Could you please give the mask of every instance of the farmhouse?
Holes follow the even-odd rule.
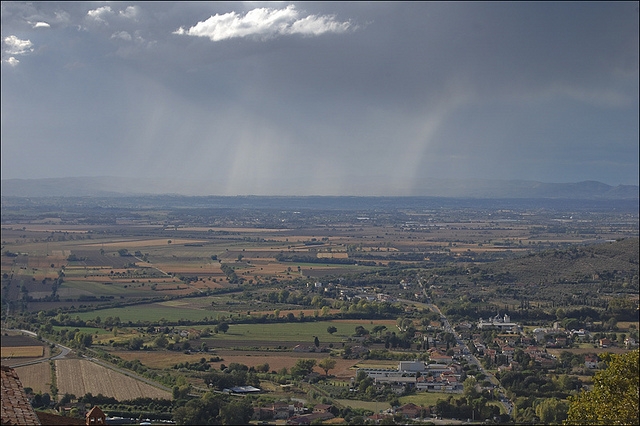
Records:
[[[401,416],[406,419],[419,418],[423,410],[422,407],[415,405],[417,404],[409,403],[397,408],[395,412],[398,414],[403,415]]]
[[[607,348],[611,346],[612,346],[613,342],[610,339],[606,338],[602,338],[599,340],[599,344],[601,348]]]
[[[501,351],[502,355],[506,356],[509,363],[510,362],[511,362],[515,353],[515,349],[513,347],[507,346],[503,346],[502,348],[501,346]]]
[[[333,406],[332,405],[324,404],[318,404],[313,407],[313,413],[328,413],[332,411],[333,410]]]
[[[334,418],[335,416],[331,413],[322,413],[319,412],[315,413],[307,414],[293,417],[287,420],[286,425],[309,425],[313,423],[326,421]]]
[[[591,339],[591,336],[589,332],[583,329],[579,329],[581,330],[571,330],[570,334],[574,340],[583,341],[587,341]]]
[[[435,362],[437,364],[450,364],[453,360],[452,356],[448,356],[439,352],[440,351],[434,350],[430,355],[430,360]]]
[[[585,367],[589,369],[594,369],[598,367],[598,359],[597,355],[593,354],[588,354],[586,355],[585,356]]]
[[[86,425],[106,425],[106,417],[103,411],[99,407],[95,406],[86,414]]]
[[[254,411],[253,420],[288,419],[292,416],[306,414],[307,410],[302,402],[294,402],[290,403],[285,401],[279,401],[271,403],[271,405],[259,407],[254,407]]]

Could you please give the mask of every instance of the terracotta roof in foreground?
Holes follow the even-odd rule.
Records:
[[[1,421],[2,425],[42,425],[27,397],[22,384],[15,370],[11,367],[1,366]]]

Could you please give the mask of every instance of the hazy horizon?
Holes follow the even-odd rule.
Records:
[[[328,188],[323,193],[308,193],[310,192],[257,194],[251,192],[231,194],[220,193],[220,188],[213,183],[205,181],[116,177],[111,176],[77,177],[38,179],[2,179],[2,197],[58,197],[79,196],[83,197],[164,195],[175,196],[270,197],[344,197],[348,198],[369,197],[393,198],[398,197],[418,197],[495,199],[500,198],[513,199],[517,198],[592,199],[606,199],[610,200],[639,199],[639,189],[638,185],[621,185],[613,186],[597,181],[587,181],[572,183],[550,183],[520,180],[481,180],[429,179],[414,188],[412,193],[403,195],[384,193],[341,194],[333,192]]]
[[[215,188],[218,195],[413,195],[430,179],[519,180],[552,183],[601,182],[611,186],[639,184],[638,2],[498,3],[417,2],[349,3],[320,2],[104,3],[81,2],[2,2],[1,180],[117,176],[127,178],[202,182]]]

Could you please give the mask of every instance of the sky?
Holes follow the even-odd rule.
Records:
[[[1,179],[106,176],[195,182],[209,195],[414,195],[431,179],[511,179],[566,183],[593,180],[613,185],[639,184],[639,2],[229,2],[1,2]]]

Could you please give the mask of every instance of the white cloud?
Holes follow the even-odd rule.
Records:
[[[124,31],[119,31],[121,32],[117,32],[111,35],[111,39],[119,39],[127,41],[131,41],[132,39],[131,35],[128,32]]]
[[[256,8],[248,12],[243,16],[234,12],[212,16],[208,19],[200,22],[188,29],[181,27],[173,34],[207,37],[213,41],[217,41],[240,37],[256,37],[265,39],[288,34],[317,35],[325,33],[342,33],[353,27],[350,22],[340,22],[335,20],[335,16],[325,15],[321,16],[311,15],[300,18],[299,14],[294,5],[290,5],[283,9]]]
[[[6,63],[11,66],[14,67],[18,65],[20,61],[18,60],[14,57],[10,57],[2,62]]]
[[[137,6],[129,6],[123,11],[119,11],[119,15],[125,18],[132,19],[136,18],[139,12],[139,10]]]
[[[291,26],[289,30],[291,34],[315,35],[319,35],[326,32],[341,33],[347,31],[351,25],[349,22],[336,22],[332,16],[322,16],[310,15],[305,18],[295,21]]]
[[[25,54],[29,52],[33,51],[33,45],[30,40],[22,40],[15,36],[16,35],[12,35],[7,37],[3,40],[7,47],[4,52],[10,55],[18,55]]]
[[[98,8],[87,12],[87,16],[92,19],[99,22],[106,23],[104,19],[105,16],[113,13],[113,12],[110,6],[105,6]]]
[[[49,28],[50,26],[51,25],[46,22],[45,22],[39,21],[41,22],[36,22],[33,26],[33,28]]]

